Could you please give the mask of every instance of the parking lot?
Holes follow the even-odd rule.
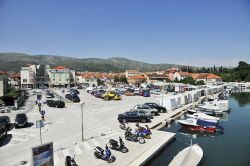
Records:
[[[42,130],[42,139],[44,143],[53,141],[54,145],[54,157],[55,165],[63,165],[66,155],[76,155],[76,162],[80,165],[87,162],[92,163],[89,165],[102,165],[107,163],[106,161],[94,159],[93,150],[95,146],[99,146],[103,147],[107,144],[109,139],[117,139],[121,135],[127,147],[128,145],[129,151],[126,155],[120,152],[112,151],[117,159],[112,165],[127,165],[143,154],[146,151],[154,146],[158,142],[167,137],[172,137],[172,135],[158,131],[153,131],[152,138],[151,140],[146,140],[146,144],[141,144],[133,142],[125,141],[124,136],[124,130],[119,129],[119,123],[117,119],[117,114],[127,112],[137,104],[142,104],[146,102],[155,102],[159,104],[160,96],[154,95],[150,97],[134,96],[122,96],[122,100],[118,101],[104,101],[89,94],[84,90],[80,90],[80,94],[79,96],[82,102],[84,102],[83,111],[84,137],[85,141],[81,141],[82,137],[82,124],[80,103],[66,103],[65,108],[56,108],[44,106],[42,108],[46,111],[45,118],[45,126]],[[6,139],[0,149],[1,156],[0,157],[1,164],[6,165],[15,165],[23,161],[28,161],[28,166],[31,162],[31,147],[35,146],[40,144],[39,129],[35,128],[35,121],[41,118],[40,113],[33,107],[26,113],[32,125],[31,127],[9,130],[9,141]],[[63,96],[62,89],[51,89],[56,93]],[[28,102],[35,102],[35,96],[31,96],[28,101],[26,107],[30,106]],[[24,138],[23,141],[16,141],[12,138]],[[12,121],[13,122],[14,113],[11,113]],[[130,123],[133,128],[135,123]]]

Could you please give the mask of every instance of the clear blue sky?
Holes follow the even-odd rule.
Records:
[[[237,65],[238,60],[244,60],[250,63],[250,0],[0,0],[0,52],[19,52],[31,54],[43,54],[68,56],[82,58],[95,57],[99,58],[118,57],[122,57],[152,63],[171,63],[201,66],[222,65]]]

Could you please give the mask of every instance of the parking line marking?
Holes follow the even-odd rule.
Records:
[[[120,133],[116,132],[115,133],[106,135],[100,138],[103,139],[108,139],[115,136],[120,135]]]
[[[74,145],[73,148],[76,154],[78,155],[82,153],[81,149],[80,149],[79,145]]]
[[[93,138],[94,139],[90,139],[91,142],[96,146],[100,146],[100,144],[97,140]]]
[[[91,146],[87,143],[89,142],[84,142],[82,143],[83,145],[86,149],[86,150],[90,150],[91,148]]]
[[[107,126],[103,126],[98,128],[92,129],[90,130],[92,131],[96,131],[94,132],[106,129],[110,128]]]
[[[98,124],[94,126],[89,128],[90,129],[95,129],[105,125],[106,124]]]
[[[95,132],[99,134],[102,133],[110,133],[115,131],[111,128],[108,128],[100,131]]]
[[[63,149],[65,150],[62,150],[63,155],[66,157],[67,156],[71,156],[70,153],[68,149]]]

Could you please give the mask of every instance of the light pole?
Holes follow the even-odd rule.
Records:
[[[82,141],[84,141],[84,129],[83,126],[84,128],[83,121],[83,107],[84,103],[82,101],[81,106],[81,115],[82,129]]]

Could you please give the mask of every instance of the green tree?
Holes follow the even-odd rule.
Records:
[[[187,77],[185,78],[179,82],[186,84],[190,84],[195,85],[195,82],[193,78],[191,77]]]
[[[202,80],[198,81],[194,84],[197,85],[204,85],[204,81]]]
[[[125,76],[121,76],[123,77],[120,77],[120,82],[122,82],[127,84],[128,82],[127,78]]]
[[[97,84],[98,86],[103,85],[104,85],[104,82],[98,78],[97,80]]]
[[[250,82],[250,71],[245,79],[246,82]]]

